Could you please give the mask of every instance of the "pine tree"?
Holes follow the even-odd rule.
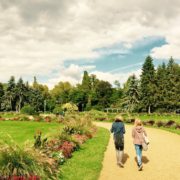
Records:
[[[4,110],[8,110],[12,111],[10,110],[15,110],[15,100],[16,96],[15,87],[16,89],[15,77],[13,76],[11,76],[9,81],[8,82],[7,87],[5,93],[3,97],[3,103],[2,105]]]
[[[90,76],[89,76],[87,71],[84,71],[84,73],[82,81],[82,85],[81,86],[83,91],[85,92],[87,99],[86,109],[90,110],[89,109],[91,108],[92,95],[91,91],[92,93],[91,89],[92,91],[91,82]]]
[[[82,81],[82,86],[83,90],[86,90],[84,91],[89,92],[91,89],[91,83],[90,78],[87,71],[84,71],[84,73]]]
[[[16,86],[16,111],[20,112],[21,108],[25,102],[26,92],[27,94],[27,89],[24,83],[23,82],[22,78],[20,78],[17,83]]]
[[[1,109],[1,105],[3,98],[4,92],[4,88],[2,83],[0,83],[0,111]]]
[[[129,88],[127,91],[126,95],[127,97],[127,103],[128,111],[133,112],[138,104],[139,102],[139,94],[138,85],[138,81],[135,75],[131,75],[129,79],[130,79]]]
[[[126,111],[131,112],[133,112],[136,108],[139,102],[139,82],[135,75],[133,74],[134,75],[130,76],[124,85],[123,92],[123,98],[120,100],[122,108]]]
[[[168,63],[167,68],[167,87],[166,85],[167,93],[166,102],[168,111],[175,111],[180,108],[180,95],[179,97],[180,91],[180,66],[173,61],[175,60],[171,57]]]
[[[36,76],[34,76],[33,87],[34,89],[38,90],[38,84]]]
[[[163,65],[159,65],[157,69],[156,76],[156,95],[155,93],[156,101],[157,109],[158,111],[162,111],[162,112],[166,111],[167,103],[166,105],[167,94],[168,90],[167,92],[167,73],[166,64],[164,63],[161,64]]]
[[[141,88],[141,103],[145,110],[150,114],[155,105],[155,94],[156,90],[155,81],[155,71],[153,63],[153,59],[149,56],[146,56],[148,57],[146,58],[142,68],[141,81],[140,90]]]

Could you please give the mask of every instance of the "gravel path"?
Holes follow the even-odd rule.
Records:
[[[121,168],[116,165],[116,159],[114,146],[112,134],[105,154],[103,162],[103,168],[101,172],[99,180],[136,180],[134,179],[143,180],[180,180],[180,136],[172,133],[157,129],[151,128],[146,128],[146,129],[150,142],[149,150],[147,152],[143,152],[143,171],[138,171],[136,163],[135,158],[136,157],[131,135],[132,126],[126,125],[125,128],[126,128],[125,143],[124,168]],[[99,122],[95,125],[109,129],[111,128],[111,123],[103,123]]]

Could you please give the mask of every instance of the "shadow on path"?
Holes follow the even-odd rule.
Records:
[[[149,160],[146,156],[142,156],[142,161],[145,165],[146,164],[150,161]],[[137,164],[137,157],[134,158],[134,159],[136,162]]]
[[[122,162],[124,165],[129,157],[129,155],[125,153],[123,156]]]

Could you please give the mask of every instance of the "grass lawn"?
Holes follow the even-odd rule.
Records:
[[[61,168],[60,166],[61,172],[60,179],[71,180],[85,180],[83,179],[90,180],[94,180],[98,179],[102,167],[102,163],[104,155],[105,150],[109,140],[110,135],[108,131],[109,130],[107,130],[103,128],[98,128],[98,130],[97,135],[93,138],[89,140],[84,144],[82,146],[80,150],[73,153],[73,157],[66,162]]]
[[[53,134],[58,132],[62,126],[60,124],[54,123],[36,122],[32,122],[22,121],[24,122],[18,121],[0,121],[0,139],[3,140],[3,139],[6,140],[7,136],[9,136],[10,135],[15,142],[20,145],[24,144],[25,141],[30,140],[32,143],[34,140],[34,135],[38,130],[42,131],[42,135],[45,136],[49,136]]]

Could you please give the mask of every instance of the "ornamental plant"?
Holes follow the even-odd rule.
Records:
[[[53,152],[52,154],[52,158],[54,158],[57,162],[60,166],[61,165],[64,164],[65,160],[65,157],[62,151],[57,151],[59,152]]]
[[[72,157],[72,153],[75,149],[76,145],[72,142],[65,141],[60,145],[59,150],[61,150],[63,154],[66,158],[71,158]]]
[[[70,103],[65,103],[67,104],[63,104],[62,107],[63,110],[69,112],[73,112],[78,111],[78,108],[76,104]]]
[[[33,115],[36,114],[35,110],[32,106],[28,105],[24,105],[26,106],[22,107],[21,112],[23,114]]]
[[[36,177],[36,179],[40,178],[41,179],[51,179],[53,178],[56,171],[55,166],[55,165],[49,158],[44,155],[42,155],[40,151],[37,151],[31,148],[22,148],[12,142],[8,143],[2,143],[1,141],[0,148],[0,171],[1,179],[12,179],[15,177],[27,179],[31,179],[32,177]]]

